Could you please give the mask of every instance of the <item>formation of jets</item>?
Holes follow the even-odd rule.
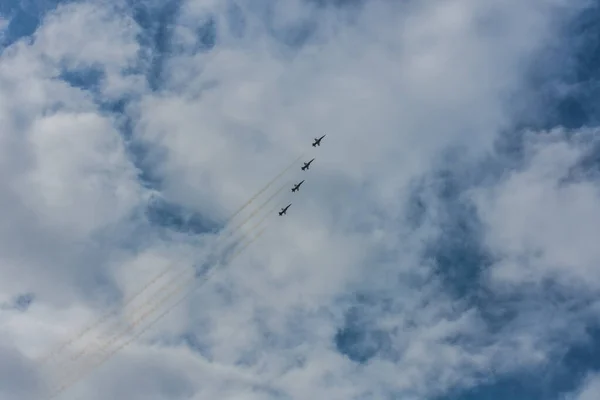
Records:
[[[315,159],[316,158],[313,158],[307,162],[304,162],[304,164],[301,168],[302,172],[309,169],[311,164]],[[312,144],[313,147],[320,146],[321,140],[327,135],[324,135],[319,138],[315,138],[313,143]],[[302,181],[294,185],[291,190],[293,192],[299,191],[300,186],[306,181],[302,179]],[[288,208],[293,204],[291,203],[285,207],[280,210],[278,214],[281,216],[286,215]]]

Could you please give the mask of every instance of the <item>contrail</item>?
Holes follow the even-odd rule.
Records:
[[[242,221],[236,226],[229,231],[223,240],[227,240],[233,235],[250,220],[258,213],[269,203],[277,196],[282,192],[282,190],[289,186],[289,183],[285,183],[280,186],[276,192],[275,192],[268,198],[254,211],[250,214]]]
[[[185,288],[181,286],[184,286],[190,282],[190,277],[185,276],[183,282],[181,280],[182,276],[189,270],[183,269],[168,282],[164,283],[160,288],[150,296],[154,298],[175,285],[175,289],[167,295],[162,297],[156,302],[151,302],[149,311],[134,319],[134,321],[129,323],[129,328],[124,332],[119,332],[109,337],[108,340],[94,346],[93,344],[87,346],[81,350],[71,358],[71,362],[75,361],[87,355],[91,357],[109,347],[120,339],[124,335],[145,319],[149,312],[152,312],[178,292]],[[244,225],[253,217],[263,209],[285,188],[284,184],[254,211],[227,236],[222,240],[226,240]],[[250,232],[255,229],[270,216],[277,206],[275,206],[257,222],[251,227]],[[144,304],[133,311],[133,317],[146,308],[149,304]],[[66,375],[70,376],[72,371],[68,371]],[[210,272],[217,270],[214,267]],[[255,238],[262,234],[262,230],[261,232]],[[235,257],[236,253],[231,257]]]
[[[98,361],[95,365],[93,365],[86,370],[82,372],[71,381],[59,387],[49,398],[50,399],[56,398],[58,396],[70,387],[77,383],[89,373],[103,364],[111,358],[115,354],[138,338],[173,309],[204,284],[217,269],[215,268],[205,275],[203,281],[185,294],[185,295],[152,320],[141,330],[126,341],[115,348]],[[260,237],[266,228],[266,226],[233,255],[229,262],[230,263]],[[157,306],[145,313],[144,316],[148,315],[155,311],[161,304],[157,304]],[[123,336],[133,329],[136,325],[132,325],[127,331],[123,332]],[[169,297],[171,297],[178,292],[175,291],[170,293]]]
[[[268,183],[256,194],[249,200],[244,205],[228,218],[227,223],[228,223],[236,216],[242,211],[253,201],[263,193],[276,181],[282,176],[302,158],[306,154],[302,154],[296,159],[287,167],[279,174]]]
[[[59,354],[63,350],[73,344],[78,340],[116,314],[123,308],[125,308],[129,305],[152,285],[165,275],[178,264],[173,261],[171,264],[151,280],[134,294],[125,300],[124,304],[120,307],[116,307],[103,315],[97,320],[86,327],[77,334],[57,347],[46,355],[37,360],[40,366],[45,364]],[[296,163],[305,155],[303,153],[281,172],[269,182],[244,204],[230,216],[227,220],[226,226],[241,212],[270,187],[275,182],[280,178]],[[237,230],[241,225],[238,225],[233,231]],[[243,222],[245,223],[250,217]],[[251,216],[255,215],[254,212]]]
[[[85,328],[75,336],[61,345],[38,361],[39,363],[44,364],[55,356],[61,351],[81,338],[86,334],[96,328],[115,314],[122,308],[124,309],[152,285],[169,272],[176,262],[172,262],[170,265],[142,287],[139,291],[126,299],[126,300],[121,308],[114,309],[106,313],[96,321]]]

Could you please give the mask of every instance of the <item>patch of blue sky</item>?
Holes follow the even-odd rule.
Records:
[[[150,57],[147,74],[147,80],[152,90],[159,90],[164,82],[162,75],[165,61],[168,57],[171,50],[171,46],[172,30],[182,3],[181,0],[168,0],[155,7],[143,2],[129,1],[133,18],[142,29],[142,33],[139,38],[140,43],[149,51]]]
[[[592,7],[582,14],[569,29],[569,35],[570,39],[568,45],[572,55],[572,69],[566,71],[566,83],[573,85],[573,91],[563,98],[559,99],[558,109],[559,113],[559,122],[568,127],[577,127],[585,125],[598,125],[600,121],[600,110],[597,100],[600,96],[600,26],[598,22],[600,17],[600,2],[595,2]]]
[[[531,384],[531,378],[538,379],[540,377],[519,375],[510,377],[503,377],[491,383],[482,384],[468,391],[460,393],[455,393],[439,397],[434,400],[498,400],[505,399],[518,400],[545,399],[549,400],[553,397],[546,397],[547,393],[542,389]]]
[[[25,311],[30,307],[33,302],[36,296],[32,293],[26,293],[16,296],[13,302],[14,308],[20,311]]]
[[[506,376],[502,376],[495,380],[478,385],[466,391],[459,391],[439,397],[434,400],[496,400],[507,399],[524,400],[537,399],[554,400],[563,399],[566,394],[575,390],[589,372],[600,370],[600,330],[596,327],[588,329],[588,340],[570,347],[563,352],[558,357],[542,367],[532,370]]]
[[[243,37],[246,31],[247,27],[247,21],[243,11],[237,3],[233,2],[227,5],[225,15],[229,26],[230,34],[234,37],[239,39]]]
[[[23,38],[31,36],[36,30],[47,13],[53,10],[60,4],[65,4],[73,0],[40,0],[36,1],[18,0],[5,0],[0,3],[0,16],[8,21],[8,25],[4,33],[3,41],[0,44],[1,49]]]
[[[257,19],[263,26],[264,31],[274,39],[273,43],[279,45],[279,51],[283,54],[289,56],[293,56],[295,51],[299,50],[312,39],[318,27],[317,24],[318,16],[315,14],[320,11],[316,8],[313,8],[311,13],[293,20],[288,20],[284,25],[279,22],[278,8],[280,5],[278,2],[270,0],[262,0],[250,3],[244,5],[244,11],[237,3],[233,2],[228,3],[225,15],[229,34],[236,38],[241,38],[250,32],[247,31],[248,23],[243,13],[247,13],[253,18]]]
[[[150,55],[145,73],[150,88],[155,91],[161,90],[165,82],[164,71],[165,64],[172,55],[177,54],[178,49],[173,45],[173,29],[177,21],[183,1],[179,0],[169,0],[154,6],[143,2],[129,1],[130,11],[137,24],[141,27],[142,31],[138,39],[145,52]],[[215,46],[217,38],[217,21],[213,18],[208,18],[206,22],[196,29],[196,45],[193,51],[209,51]]]
[[[216,232],[220,226],[215,222],[193,211],[172,202],[159,198],[154,198],[148,205],[146,212],[147,217],[150,223],[172,229],[180,232],[194,234],[200,234],[210,232]]]
[[[482,230],[474,208],[462,195],[464,190],[469,187],[468,177],[463,177],[450,169],[441,172],[434,178],[438,183],[434,192],[437,198],[436,204],[431,206],[436,207],[440,217],[440,235],[431,242],[426,248],[423,258],[431,261],[437,274],[450,290],[458,298],[476,298],[480,275],[490,263],[490,257],[485,251],[481,242]]]
[[[550,48],[546,52],[535,67],[531,79],[536,92],[534,98],[538,106],[536,112],[530,114],[529,123],[535,127],[548,129],[558,125],[568,128],[579,128],[583,126],[595,126],[600,124],[600,107],[597,100],[600,96],[600,25],[598,21],[600,17],[600,2],[593,0],[588,8],[564,28],[564,35]]]
[[[59,74],[58,78],[70,84],[71,86],[94,93],[98,93],[98,89],[105,76],[105,74],[103,70],[99,68],[69,69],[64,68]]]
[[[264,19],[268,33],[277,40],[277,42],[293,50],[296,50],[300,48],[309,41],[317,26],[316,24],[314,15],[310,15],[306,18],[299,19],[293,23],[286,24],[282,26],[278,26],[277,22],[277,18],[272,7],[266,7],[264,15]]]
[[[12,310],[20,312],[26,312],[35,300],[35,294],[31,293],[23,293],[14,297],[8,302],[4,304],[0,305],[0,309],[8,310]]]
[[[600,142],[595,142],[587,152],[569,173],[568,179],[576,181],[591,180],[600,180]]]
[[[194,50],[198,52],[208,51],[212,50],[215,46],[217,42],[217,20],[213,17],[209,17],[206,22],[199,27],[196,31],[197,41],[196,47]]]
[[[334,338],[335,345],[338,351],[356,363],[363,364],[386,350],[389,346],[389,337],[388,333],[380,329],[376,328],[373,319],[382,314],[376,309],[380,306],[367,300],[365,296],[357,296],[357,303],[346,312],[344,324],[343,328],[339,329]]]
[[[211,347],[205,344],[199,339],[198,335],[191,333],[186,333],[182,336],[182,340],[186,346],[195,352],[201,354],[205,358],[210,360],[210,351]]]
[[[150,146],[135,138],[134,133],[135,123],[127,109],[131,103],[131,99],[126,98],[122,98],[114,101],[101,102],[100,107],[104,112],[113,115],[120,133],[123,138],[128,157],[138,170],[138,178],[141,184],[146,188],[160,192],[162,186],[161,179],[153,167],[166,157],[166,152],[162,149],[156,146]]]

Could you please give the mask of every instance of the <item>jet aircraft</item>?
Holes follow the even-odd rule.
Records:
[[[304,162],[304,166],[300,169],[304,170],[309,169],[310,164],[316,159],[314,158],[312,159],[308,162]]]
[[[279,213],[279,217],[280,216],[285,215],[288,209],[291,206],[291,202],[289,205],[284,208],[283,207]]]
[[[312,144],[313,147],[320,146],[320,144],[321,140],[327,135],[323,135],[323,136],[317,139],[318,138],[313,139],[316,141]]]
[[[293,191],[291,192],[295,192],[298,191],[300,187],[304,181],[303,179],[302,181],[295,185],[294,186],[291,190]]]

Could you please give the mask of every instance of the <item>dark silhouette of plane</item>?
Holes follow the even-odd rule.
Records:
[[[291,189],[293,191],[291,192],[295,192],[298,191],[300,187],[304,181],[303,179],[302,181],[297,184]]]
[[[316,141],[312,144],[313,147],[320,146],[320,144],[321,140],[327,135],[323,135],[323,136],[317,139],[318,138],[313,139]]]
[[[303,167],[300,169],[304,170],[309,169],[310,164],[316,159],[314,158],[308,162],[305,162]]]
[[[291,206],[291,202],[289,205],[284,208],[283,207],[279,213],[279,217],[280,216],[285,215],[288,209]]]

